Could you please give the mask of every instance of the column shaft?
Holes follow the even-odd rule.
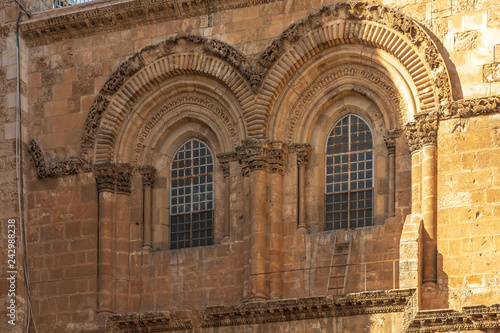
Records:
[[[389,188],[388,207],[389,216],[395,216],[395,162],[395,154],[390,152],[389,157],[389,180],[388,184]]]
[[[421,214],[421,173],[422,175],[420,160],[420,151],[415,151],[411,156],[411,188],[412,192],[411,199],[411,210],[412,214]]]
[[[269,223],[269,264],[270,278],[270,299],[280,299],[282,296],[282,282],[281,278],[282,260],[282,186],[283,182],[281,173],[276,172],[269,173],[269,188],[270,192],[269,199],[269,213],[268,217]]]
[[[144,204],[143,208],[144,220],[144,231],[143,248],[148,251],[152,250],[152,189],[150,185],[144,185]]]
[[[98,244],[99,248],[98,255],[99,255],[98,274],[98,305],[97,312],[107,312],[112,313],[114,308],[112,290],[114,289],[113,280],[113,215],[114,193],[106,191],[101,191],[99,194],[99,212],[98,216],[99,222],[99,229],[98,227],[99,237]]]
[[[305,219],[306,221],[305,201],[305,197],[304,193],[305,187],[305,165],[300,164],[298,168],[298,189],[299,211],[299,219],[298,228],[301,229],[305,230],[307,229]]]
[[[437,283],[437,243],[436,198],[437,189],[436,182],[436,155],[437,149],[435,145],[429,145],[422,148],[422,206],[421,206],[424,223],[424,255],[423,278],[423,283],[430,282]]]
[[[252,300],[257,301],[262,301],[267,299],[266,294],[266,213],[267,187],[266,181],[267,179],[267,174],[266,170],[253,170],[250,174],[250,192],[251,238],[251,263],[250,268],[251,280]]]

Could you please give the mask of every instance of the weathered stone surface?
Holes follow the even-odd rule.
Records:
[[[490,64],[484,65],[484,81],[489,83],[494,82],[500,82],[500,63],[492,63],[494,64]]]

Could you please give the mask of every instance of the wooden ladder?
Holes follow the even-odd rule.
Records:
[[[326,296],[331,295],[340,296],[344,295],[347,278],[350,257],[351,247],[351,237],[350,235],[348,241],[342,242],[337,242],[337,238],[335,235],[332,254],[328,280],[327,285]],[[334,286],[332,286],[332,280],[334,280]],[[339,286],[339,280],[343,281]]]

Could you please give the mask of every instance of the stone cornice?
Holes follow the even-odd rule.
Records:
[[[452,309],[448,309],[421,311],[417,313],[409,327],[407,328],[406,332],[445,332],[458,331],[479,330],[484,331],[490,329],[496,329],[500,328],[500,304],[495,304],[489,306],[481,305],[464,307],[461,312]]]
[[[21,32],[29,45],[41,45],[61,40],[78,37],[82,37],[98,33],[102,33],[128,29],[141,25],[175,20],[204,15],[210,15],[216,12],[273,2],[281,0],[221,0],[217,1],[167,0],[124,0],[120,1],[106,1],[92,2],[34,14],[29,20],[24,21],[21,25]]]
[[[145,329],[149,331],[169,331],[183,329],[191,329],[197,327],[215,327],[254,324],[333,317],[381,313],[403,312],[415,294],[415,289],[402,289],[397,290],[365,292],[349,294],[345,297],[340,298],[326,297],[311,297],[260,302],[256,302],[219,306],[210,306],[201,311],[152,312],[139,315],[135,314],[113,315],[109,316],[106,323],[106,332],[141,332]]]

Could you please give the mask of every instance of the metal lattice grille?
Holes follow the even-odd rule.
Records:
[[[213,160],[212,155],[209,149],[203,142],[193,139],[185,143],[178,151],[172,164],[171,171],[171,183],[170,228],[171,226],[170,239],[171,249],[176,249],[188,247],[204,246],[213,244]]]
[[[325,191],[326,211],[326,224],[327,230],[363,227],[373,225],[373,140],[371,131],[366,122],[356,115],[348,115],[336,123],[329,135],[326,148],[326,187]]]

